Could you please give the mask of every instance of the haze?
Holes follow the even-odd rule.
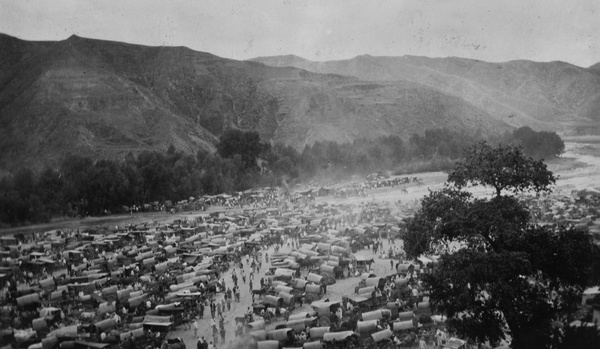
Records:
[[[156,46],[186,46],[192,49],[240,60],[261,56],[292,54],[316,61],[345,59],[364,54],[379,56],[416,55],[434,57],[456,56],[496,62],[520,59],[539,61],[565,61],[585,68],[600,61],[600,0],[561,1],[551,0],[468,1],[464,0],[429,1],[322,1],[262,0],[258,1],[238,0],[124,1],[40,0],[26,1],[0,0],[0,32],[27,40],[63,40],[74,34],[78,36]]]

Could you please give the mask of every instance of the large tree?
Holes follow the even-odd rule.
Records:
[[[446,188],[440,191],[432,192],[424,198],[420,210],[408,221],[405,243],[407,255],[411,257],[435,251],[442,254],[439,265],[432,273],[425,276],[424,281],[435,307],[449,317],[448,325],[459,334],[474,340],[497,342],[509,334],[514,348],[549,348],[553,342],[553,323],[567,321],[574,310],[578,293],[592,281],[594,259],[598,258],[598,249],[585,232],[541,227],[531,224],[528,210],[514,194],[530,190],[537,192],[549,190],[555,179],[544,163],[524,156],[519,148],[504,146],[493,148],[484,143],[468,148],[464,158],[450,171]],[[472,194],[463,190],[468,184],[489,186],[496,190],[492,198],[474,198]]]
[[[258,167],[256,160],[267,149],[266,145],[262,143],[258,133],[254,131],[245,132],[240,130],[232,129],[225,132],[220,138],[217,146],[217,150],[220,156],[224,158],[231,158],[237,155],[241,156],[241,159],[246,169],[254,168]]]

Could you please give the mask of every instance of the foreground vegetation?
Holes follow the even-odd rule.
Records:
[[[463,160],[459,161],[449,173],[447,185],[443,190],[432,192],[422,200],[422,207],[408,222],[404,243],[408,258],[415,258],[424,253],[441,253],[439,264],[432,273],[424,275],[424,285],[430,292],[432,304],[448,317],[447,325],[460,336],[482,342],[489,341],[494,346],[510,335],[511,348],[597,348],[600,341],[600,334],[595,326],[590,328],[569,327],[580,306],[582,293],[585,288],[600,284],[600,247],[594,244],[587,231],[533,225],[527,207],[513,195],[521,192],[530,191],[537,193],[548,192],[556,179],[543,162],[525,156],[519,148],[507,146],[492,148],[485,144],[478,144],[468,149]],[[492,198],[475,198],[462,188],[474,185],[482,185],[495,189],[496,193]]]
[[[37,174],[26,168],[0,181],[0,224],[7,225],[47,222],[53,217],[98,215],[125,211],[123,207],[140,206],[150,202],[177,201],[199,196],[242,191],[256,187],[307,182],[319,175],[335,179],[377,171],[392,171],[397,174],[449,169],[460,156],[464,148],[481,140],[480,137],[439,129],[425,131],[423,135],[413,135],[407,142],[396,136],[357,141],[341,145],[334,142],[318,142],[298,152],[294,148],[277,144],[273,145],[262,143],[257,133],[231,130],[221,137],[216,154],[202,152],[192,155],[179,152],[172,147],[166,152],[149,151],[120,160],[95,159],[72,155],[66,157],[59,168],[48,168]],[[564,151],[564,145],[557,135],[523,128],[489,141],[521,145],[526,153],[547,158],[554,157]],[[537,139],[526,143],[524,139]]]

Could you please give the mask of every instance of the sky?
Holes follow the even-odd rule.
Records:
[[[26,40],[63,40],[74,34],[83,37],[155,46],[184,46],[223,57],[242,60],[262,56],[293,54],[315,61],[347,59],[364,54],[375,56],[395,56],[410,55],[436,57],[454,56],[496,62],[523,59],[538,61],[563,61],[584,67],[600,62],[600,0],[322,0],[316,1],[286,0],[12,0],[0,0],[0,32]]]

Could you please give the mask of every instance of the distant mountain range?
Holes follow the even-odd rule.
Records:
[[[362,56],[349,60],[318,63],[291,56],[257,58],[251,61],[236,61],[181,47],[151,47],[76,37],[56,42],[31,42],[0,34],[0,168],[11,171],[24,165],[38,169],[46,165],[55,165],[68,153],[99,157],[118,158],[145,150],[164,150],[171,146],[190,153],[203,149],[212,151],[220,135],[229,128],[258,131],[264,140],[292,145],[298,149],[319,140],[345,141],[394,134],[404,137],[436,127],[487,135],[523,125],[568,133],[599,132],[600,76],[598,65],[586,69],[560,62],[538,63],[523,61],[503,63],[488,63],[456,58],[438,59],[419,57],[378,57]]]
[[[503,63],[492,63],[460,58],[433,58],[409,56],[397,57],[374,57],[365,55],[346,60],[322,62],[315,62],[291,55],[286,56],[262,57],[252,60],[274,67],[294,67],[317,73],[351,76],[366,81],[401,81],[420,84],[462,99],[472,105],[485,111],[494,119],[517,127],[524,126],[570,134],[593,131],[600,132],[600,62],[586,69],[562,62],[541,63],[522,60]]]

